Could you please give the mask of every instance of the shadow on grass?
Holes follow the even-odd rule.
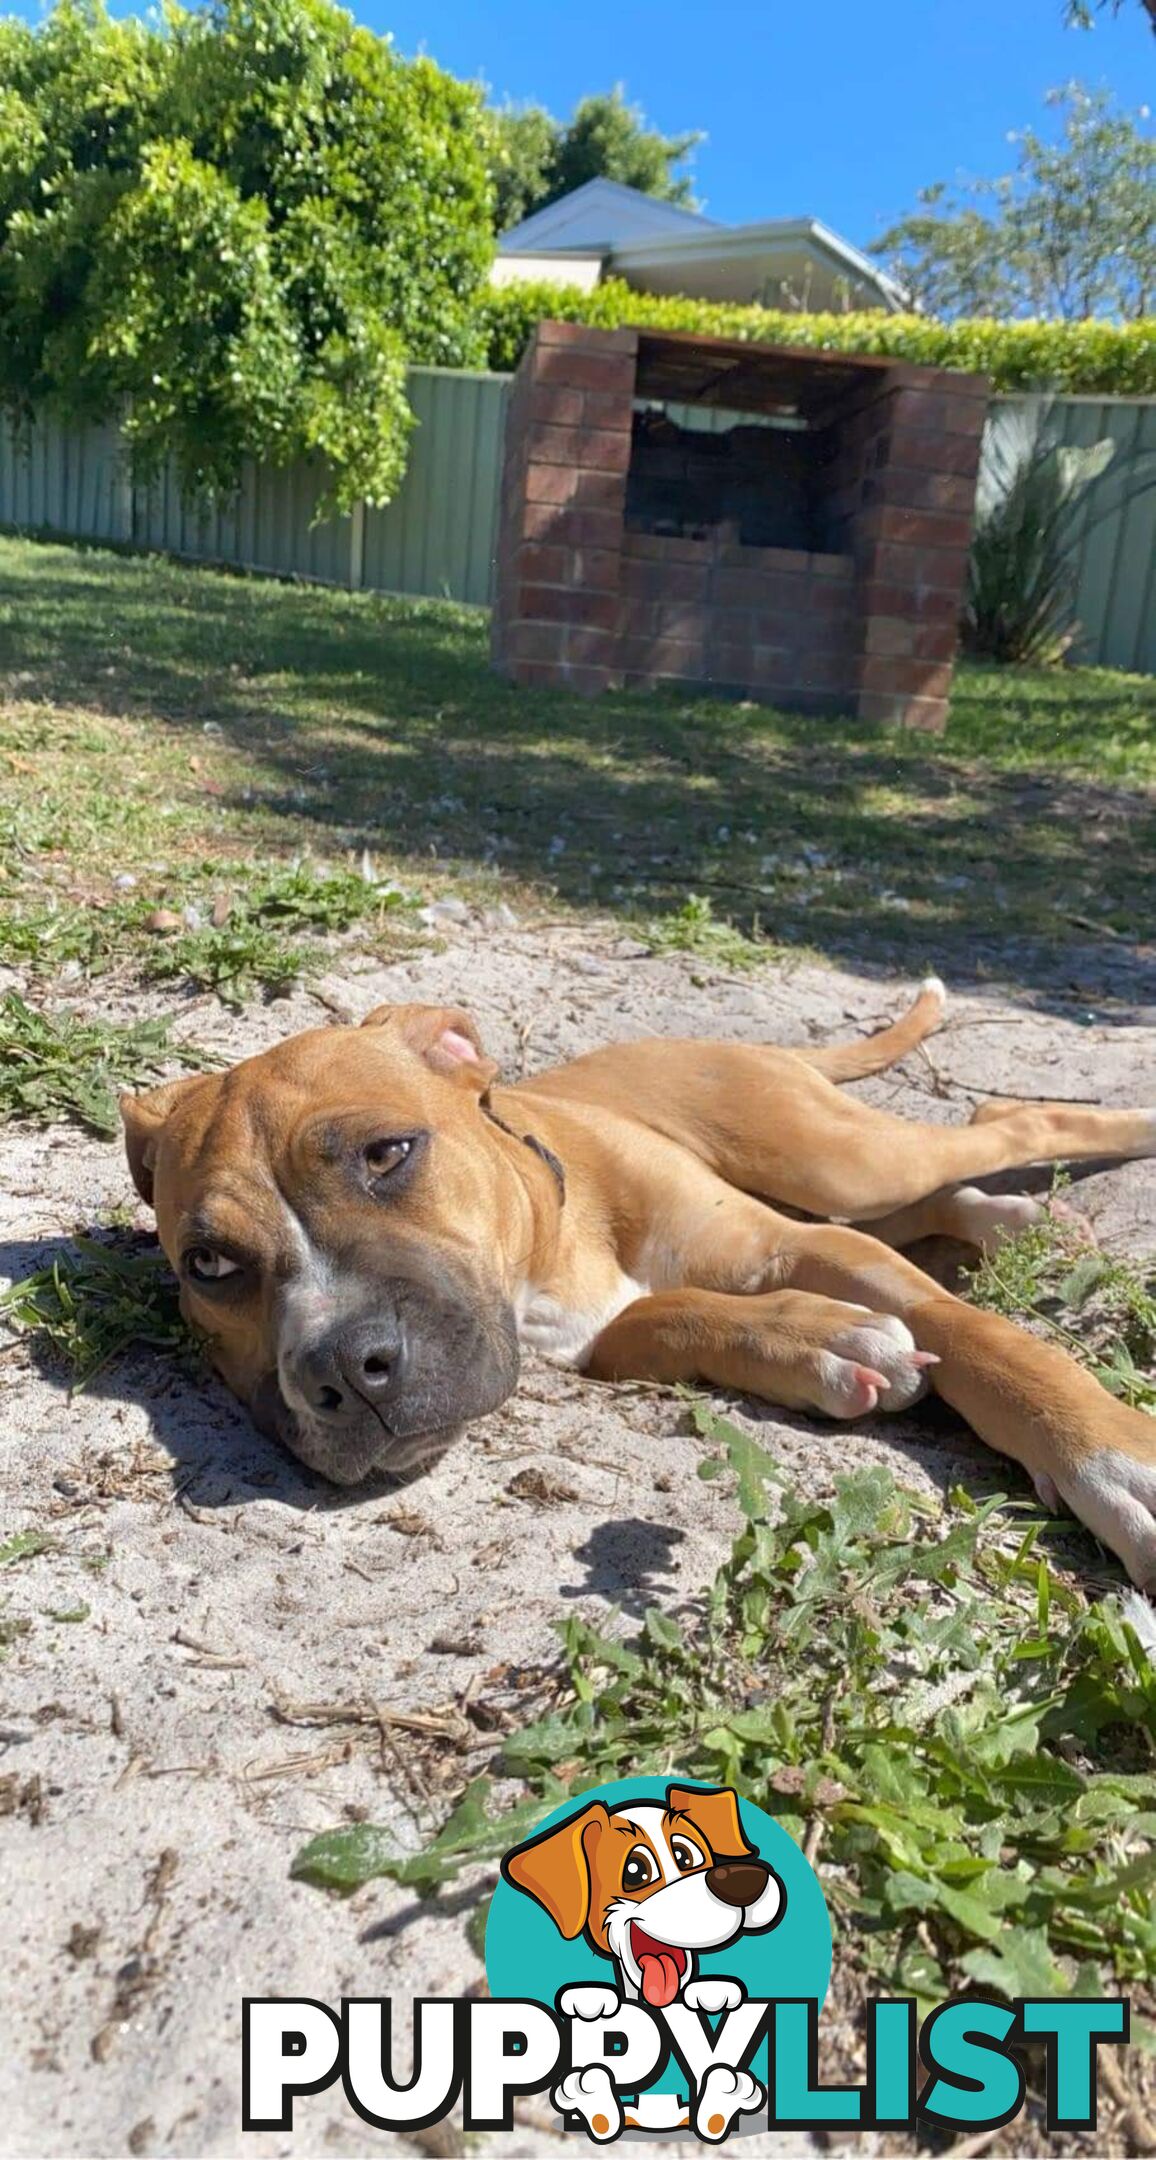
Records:
[[[488,669],[486,617],[474,610],[251,580],[76,549],[10,542],[0,545],[0,665],[19,704],[78,707],[141,726],[140,759],[161,769],[209,727],[222,738],[220,802],[238,832],[267,847],[370,848],[414,882],[431,862],[534,887],[539,897],[644,921],[672,916],[693,892],[709,898],[716,914],[778,946],[811,948],[881,975],[936,966],[961,985],[1008,977],[1056,1010],[1096,1006],[1105,1019],[1131,1019],[1152,999],[1137,941],[1156,903],[1156,798],[1142,782],[1155,773],[1156,685],[1099,671],[1036,676],[969,670],[959,676],[951,732],[943,745],[684,694],[611,693],[592,705],[556,692],[512,690]],[[1078,760],[1113,777],[1083,777]]]

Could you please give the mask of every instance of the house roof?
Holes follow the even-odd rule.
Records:
[[[833,304],[840,289],[861,297],[865,289],[873,304],[895,309],[905,304],[901,288],[857,248],[814,218],[768,220],[731,227],[607,179],[595,179],[530,216],[498,239],[498,254],[529,257],[601,254],[604,268],[648,290],[671,293],[687,292],[709,299],[742,300],[818,284],[818,305]]]
[[[557,253],[577,249],[616,253],[624,244],[723,230],[707,217],[605,178],[595,178],[538,211],[502,235],[497,244],[501,253]]]

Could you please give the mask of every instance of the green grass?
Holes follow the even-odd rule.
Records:
[[[991,965],[986,945],[1015,935],[1022,973],[1097,930],[1125,939],[1143,936],[1156,908],[1156,682],[1106,673],[960,670],[946,738],[886,735],[681,693],[613,693],[596,702],[509,687],[488,669],[486,617],[476,610],[233,577],[167,563],[0,538],[0,761],[8,804],[0,824],[0,889],[7,897],[0,955],[26,965],[163,967],[139,926],[148,907],[209,909],[222,886],[234,891],[237,911],[269,872],[305,854],[348,880],[367,849],[383,882],[424,898],[451,887],[481,901],[504,897],[520,911],[613,911],[657,943],[685,945],[719,966],[790,947],[920,970],[931,960],[965,983]],[[277,957],[263,952],[250,976],[231,974],[235,956],[192,943],[180,953],[192,981],[238,990],[276,976]],[[404,916],[354,926],[393,951]],[[318,923],[280,925],[290,949],[315,939]]]
[[[186,1359],[197,1357],[197,1346],[179,1310],[178,1287],[158,1246],[119,1229],[93,1237],[77,1237],[51,1264],[21,1279],[0,1295],[0,1320],[28,1339],[67,1373],[75,1391],[83,1388],[115,1360],[137,1348]]]
[[[148,1020],[125,1026],[30,1007],[17,993],[0,996],[0,1122],[16,1120],[44,1125],[60,1121],[75,1122],[102,1137],[113,1138],[120,1130],[116,1102],[118,1091],[155,1082],[172,1064],[202,1068],[209,1060],[198,1047],[171,1041],[168,1020]]]
[[[697,1411],[698,1428],[712,1449],[702,1475],[735,1474],[742,1527],[708,1594],[676,1619],[652,1609],[634,1642],[575,1618],[560,1624],[565,1664],[558,1708],[504,1741],[496,1771],[522,1781],[525,1799],[502,1810],[489,1778],[476,1779],[422,1853],[403,1855],[385,1830],[364,1824],[323,1833],[297,1854],[295,1875],[343,1892],[383,1875],[430,1895],[478,1860],[494,1861],[551,1807],[591,1785],[633,1774],[676,1774],[736,1786],[814,1849],[837,1930],[839,1967],[867,1992],[911,1993],[925,2009],[969,1985],[1008,1996],[1090,1991],[1147,1978],[1156,1964],[1156,1670],[1113,1597],[1089,1609],[1043,1557],[1039,1540],[1053,1526],[1032,1506],[954,1496],[945,1511],[905,1491],[878,1467],[837,1479],[829,1502],[798,1495],[756,1443],[713,1411]]]
[[[1079,1225],[1046,1214],[1015,1237],[1002,1240],[970,1273],[968,1292],[970,1300],[1054,1337],[1062,1347],[1091,1369],[1106,1389],[1137,1407],[1156,1413],[1156,1261],[1138,1262],[1113,1257],[1089,1245]],[[1056,1186],[1063,1190],[1067,1180],[1057,1177]]]

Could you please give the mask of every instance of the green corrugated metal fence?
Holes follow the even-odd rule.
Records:
[[[1156,400],[1063,398],[1056,400],[1052,412],[1066,444],[1088,446],[1110,436],[1117,448],[1102,481],[1089,489],[1084,502],[1078,552],[1077,612],[1080,630],[1073,652],[1078,659],[1141,673],[1156,674]]]
[[[324,491],[324,469],[304,462],[287,467],[247,466],[235,496],[212,505],[184,500],[168,469],[148,488],[132,486],[116,427],[69,430],[44,420],[19,433],[0,420],[0,525],[169,553],[184,558],[403,594],[430,595],[486,605],[490,599],[508,377],[493,374],[414,368],[408,390],[415,420],[404,483],[395,500],[383,510],[360,505],[353,515],[315,522],[316,505]]]
[[[406,476],[396,500],[383,510],[361,507],[352,517],[313,522],[324,479],[320,466],[249,467],[234,498],[210,509],[184,501],[168,473],[150,490],[131,486],[115,427],[73,431],[39,422],[20,440],[0,421],[0,525],[163,551],[182,557],[361,588],[487,604],[490,596],[509,377],[420,367],[410,373],[410,396],[416,419]],[[1104,486],[1089,493],[1079,549],[1079,659],[1156,675],[1156,400],[1060,398],[1053,408],[1068,443],[1089,444],[1109,434],[1118,446]]]

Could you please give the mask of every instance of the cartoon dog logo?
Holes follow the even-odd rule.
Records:
[[[510,1852],[501,1865],[506,1881],[544,1907],[565,1940],[584,1939],[614,1966],[615,1986],[577,1986],[562,1991],[562,2014],[590,2019],[612,2017],[622,2001],[640,2000],[659,2012],[676,2002],[713,2016],[738,2007],[746,1995],[741,1981],[696,1973],[698,1955],[726,1948],[744,1934],[769,1932],[783,1917],[786,1899],[782,1880],[744,1836],[736,1794],[730,1788],[702,1789],[671,1784],[663,1806],[650,1799],[607,1806],[597,1800]],[[599,2067],[571,2072],[551,2097],[562,2113],[581,2113],[591,2134],[603,2143],[626,2127],[671,2130],[688,2125],[685,2109],[649,2109],[640,2101],[623,2116],[608,2071]],[[764,2094],[749,2074],[720,2065],[709,2073],[696,2108],[696,2133],[717,2142],[737,2113],[760,2107]]]

